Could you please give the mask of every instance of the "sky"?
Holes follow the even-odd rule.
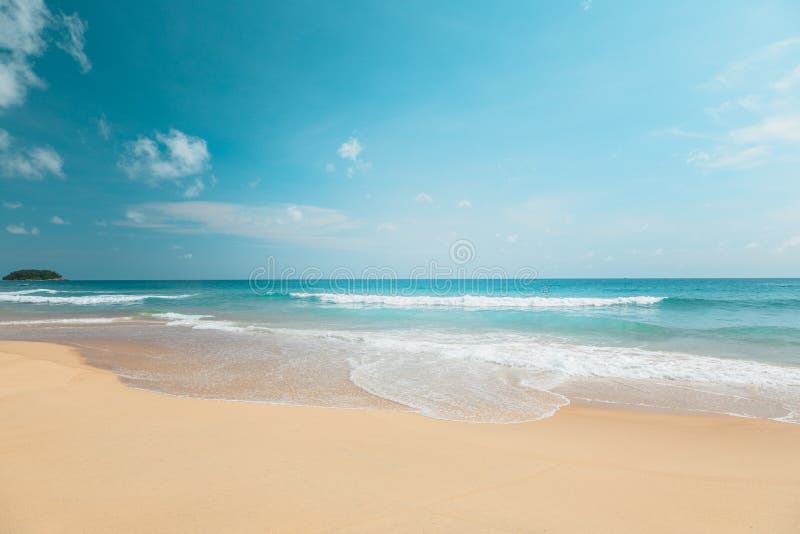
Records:
[[[800,4],[795,1],[684,1],[356,2],[80,1],[0,0],[0,270],[49,267],[73,279],[241,279],[273,261],[278,271],[390,268],[402,276],[422,267],[494,268],[512,275],[524,267],[543,277],[723,277],[800,276]],[[456,244],[468,247],[468,258],[452,258]]]

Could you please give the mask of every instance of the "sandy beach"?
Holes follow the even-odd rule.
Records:
[[[0,342],[0,532],[327,532],[445,531],[472,532],[800,532],[800,426],[769,421],[728,417],[682,416],[568,406],[548,420],[510,425],[452,423],[406,413],[303,408],[179,398],[127,388],[111,373],[88,366],[73,348],[46,343]]]

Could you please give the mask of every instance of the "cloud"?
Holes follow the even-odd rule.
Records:
[[[753,249],[758,247],[759,246],[758,243],[754,242],[749,242],[751,243],[746,244],[744,248],[747,249]]]
[[[665,253],[663,248],[657,248],[653,253],[652,255],[657,257],[659,256],[663,256]]]
[[[584,0],[581,2],[582,10],[587,11],[591,9],[593,2],[593,0]]]
[[[784,241],[777,247],[777,251],[781,253],[789,249],[794,248],[800,246],[800,235],[796,235],[789,238]]]
[[[433,201],[432,197],[426,193],[422,192],[415,196],[415,201],[419,203],[432,203]]]
[[[747,127],[734,130],[729,134],[734,142],[742,144],[753,143],[780,142],[800,142],[800,115],[792,116],[773,116],[765,118],[758,124]]]
[[[742,82],[747,80],[747,76],[753,71],[759,69],[763,69],[781,59],[789,51],[800,45],[800,36],[796,36],[771,43],[756,50],[745,57],[729,64],[714,76],[710,85],[720,85],[728,87],[740,84]]]
[[[203,181],[199,178],[195,178],[194,183],[188,186],[184,191],[183,196],[190,199],[199,196],[205,188]]]
[[[111,128],[104,112],[97,120],[97,133],[104,139],[109,141],[111,133]]]
[[[17,201],[4,201],[3,200],[2,205],[4,208],[14,210],[19,208],[22,207],[22,203]]]
[[[363,148],[359,142],[357,138],[351,137],[350,139],[341,145],[337,152],[342,159],[347,159],[352,161],[356,161],[359,155],[363,150]]]
[[[23,224],[16,225],[12,224],[6,225],[6,231],[12,234],[19,235],[39,235],[39,229],[36,227],[32,227],[28,228]]]
[[[327,163],[325,169],[326,173],[331,173],[335,172],[335,165],[332,163]]]
[[[193,258],[193,254],[191,253],[186,253],[178,256],[179,259],[189,260]]]
[[[800,65],[798,65],[782,78],[774,82],[770,85],[774,90],[781,91],[789,91],[800,83]]]
[[[42,0],[16,0],[3,2],[0,12],[0,108],[6,108],[24,103],[29,88],[42,88],[46,85],[36,74],[33,69],[33,60],[44,53],[47,47],[49,36],[46,31],[50,29],[62,33],[65,38],[56,43],[79,61],[83,72],[87,72],[91,65],[83,50],[85,42],[84,35],[87,25],[77,14],[67,16],[63,14],[57,17],[52,14]]]
[[[202,173],[210,168],[210,154],[205,140],[199,137],[190,136],[172,127],[167,134],[156,132],[154,139],[146,136],[139,136],[136,140],[125,143],[125,151],[117,164],[133,179],[141,179],[153,185],[157,184],[162,181],[176,181],[183,177],[192,176]]]
[[[51,217],[50,221],[52,224],[59,225],[67,225],[71,224],[60,217],[55,215]]]
[[[46,146],[30,147],[13,150],[13,138],[4,130],[0,129],[0,175],[9,178],[18,178],[32,180],[40,180],[49,175],[63,178],[63,160],[55,150]]]
[[[166,232],[184,234],[211,234],[232,235],[259,239],[335,245],[339,234],[355,228],[359,225],[339,211],[310,205],[288,205],[284,204],[262,205],[250,205],[197,201],[186,201],[169,203],[149,203],[132,206],[126,211],[125,220],[114,222],[118,225],[159,230]]]
[[[260,184],[261,182],[261,178],[257,178],[249,182],[248,183],[248,187],[252,189],[256,189]]]
[[[87,73],[91,70],[92,66],[84,50],[85,46],[85,33],[88,29],[88,23],[80,18],[76,12],[71,15],[61,13],[56,19],[56,23],[62,34],[62,38],[56,43],[58,47],[65,51],[79,63],[82,73]]]
[[[740,169],[748,169],[759,165],[765,162],[767,157],[771,152],[770,148],[766,146],[757,146],[731,152],[721,151],[710,153],[703,151],[697,151],[690,153],[686,161],[688,164],[702,168],[709,169],[721,169],[725,168]]]
[[[469,208],[473,207],[471,201],[467,200],[462,200],[457,203],[457,207],[461,209]]]
[[[393,232],[397,230],[397,226],[393,223],[388,222],[386,223],[382,223],[378,225],[377,229],[379,232],[386,231]]]

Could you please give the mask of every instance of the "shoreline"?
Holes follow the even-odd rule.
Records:
[[[551,417],[534,422],[498,425],[451,422],[408,412],[301,407],[178,397],[126,387],[113,372],[89,366],[75,348],[47,343],[0,341],[0,428],[5,429],[0,458],[0,531],[151,531],[155,532],[208,531],[433,531],[670,532],[800,532],[800,425],[737,417],[669,414],[577,405],[565,406]]]

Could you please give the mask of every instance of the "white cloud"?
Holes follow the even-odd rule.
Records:
[[[690,153],[686,161],[688,164],[707,169],[720,169],[724,168],[743,169],[751,168],[759,165],[765,162],[767,157],[771,152],[770,148],[766,146],[757,146],[731,152],[725,151],[721,151],[710,153],[703,151],[697,151]]]
[[[581,2],[582,10],[587,11],[591,9],[593,2],[593,0],[584,0]]]
[[[22,207],[22,203],[17,201],[3,201],[2,204],[4,208],[14,210],[19,208]]]
[[[331,173],[335,172],[335,165],[332,163],[327,163],[325,169],[326,173]]]
[[[23,103],[30,88],[34,87],[43,88],[46,84],[33,72],[33,60],[44,53],[47,47],[47,30],[52,29],[62,33],[66,38],[57,44],[76,58],[81,65],[83,72],[87,72],[91,65],[83,50],[86,25],[77,14],[67,16],[63,14],[57,17],[52,14],[42,0],[17,0],[15,1],[4,1],[0,7],[0,96],[0,108],[6,108]]]
[[[800,235],[796,235],[789,238],[784,241],[777,247],[777,251],[781,253],[789,249],[794,248],[800,246]]]
[[[734,86],[739,84],[747,79],[748,74],[755,70],[771,64],[782,58],[786,53],[800,44],[800,36],[784,39],[767,45],[753,52],[744,58],[729,64],[721,71],[714,76],[713,81],[713,85],[720,85],[728,87]]]
[[[302,211],[295,206],[287,206],[287,212],[291,220],[297,222],[301,221],[303,219],[303,215]]]
[[[28,228],[23,224],[16,225],[12,224],[6,225],[6,231],[12,234],[21,235],[39,235],[39,229],[36,227],[32,227]]]
[[[203,181],[199,178],[195,178],[194,183],[188,186],[184,191],[183,196],[186,198],[194,198],[198,196],[202,193],[205,188]]]
[[[257,178],[249,182],[248,185],[249,188],[253,189],[257,188],[260,184],[261,182],[261,178]]]
[[[377,229],[379,232],[384,231],[386,231],[393,232],[397,230],[397,226],[393,223],[388,222],[386,223],[382,223],[378,225]]]
[[[60,217],[55,215],[51,217],[50,221],[52,224],[59,225],[67,225],[71,224]]]
[[[665,252],[664,253],[664,249],[660,248],[658,248],[653,252],[653,256],[663,256]]]
[[[357,138],[351,137],[348,141],[342,144],[338,150],[339,156],[343,159],[347,159],[352,161],[356,161],[359,155],[363,150],[363,148],[359,142]]]
[[[785,76],[770,85],[774,89],[780,91],[786,91],[790,90],[799,84],[800,84],[800,65],[798,65]]]
[[[63,177],[63,161],[58,153],[50,147],[44,146],[22,148],[14,150],[12,137],[4,130],[0,129],[0,174],[8,178],[17,178],[33,180],[40,180],[49,175]]]
[[[457,207],[461,209],[469,208],[473,207],[471,201],[467,200],[462,200],[458,202]]]
[[[104,112],[97,120],[97,128],[98,134],[104,139],[109,141],[111,133],[111,128]]]
[[[88,28],[88,23],[80,18],[76,12],[71,15],[61,14],[55,19],[56,23],[63,34],[61,39],[57,42],[57,46],[66,52],[78,62],[83,73],[87,73],[91,70],[92,66],[84,50],[85,46],[85,33]]]
[[[431,203],[433,200],[431,196],[424,192],[422,192],[417,195],[416,194],[415,200],[416,202],[425,203]]]
[[[759,246],[758,243],[754,242],[751,242],[745,245],[745,249],[753,249],[758,247]]]
[[[184,253],[186,254],[179,255],[178,258],[180,259],[189,260],[193,258],[193,254],[191,253]]]
[[[133,206],[127,210],[125,220],[114,223],[119,225],[154,229],[172,233],[189,234],[195,233],[233,235],[252,238],[334,245],[338,243],[338,235],[359,225],[337,210],[308,205],[250,205],[197,201],[167,203],[150,203]]]
[[[184,177],[197,175],[210,168],[210,154],[208,150],[206,141],[200,137],[190,136],[172,127],[167,134],[156,132],[155,139],[140,135],[136,140],[125,143],[125,152],[121,157],[118,164],[132,179],[141,179],[154,185],[163,180],[175,181]]]
[[[800,115],[793,116],[776,116],[768,117],[758,124],[747,127],[734,130],[730,133],[732,140],[737,143],[793,142],[800,142]]]

